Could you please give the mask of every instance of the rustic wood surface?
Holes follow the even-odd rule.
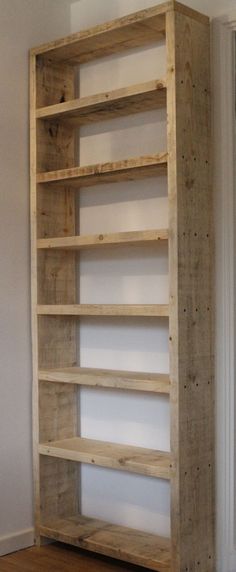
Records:
[[[51,249],[56,250],[60,249],[67,250],[78,250],[94,248],[105,246],[138,245],[143,245],[152,243],[155,244],[160,241],[168,239],[168,229],[161,229],[159,230],[133,231],[107,234],[92,235],[48,238],[46,239],[38,239],[37,244],[37,249]]]
[[[38,119],[59,120],[75,126],[88,124],[128,115],[165,107],[166,103],[166,87],[165,80],[152,80],[147,82],[99,94],[84,97],[37,109],[36,116]]]
[[[113,389],[119,389],[131,391],[140,391],[158,393],[169,394],[170,390],[169,375],[165,374],[144,373],[128,371],[110,370],[87,368],[71,367],[73,368],[65,368],[55,369],[55,368],[40,370],[39,373],[39,379],[42,381],[48,381],[56,383],[69,383],[87,386],[98,387],[105,387]]]
[[[47,386],[41,383],[38,391],[38,363],[40,367],[57,366],[69,366],[74,364],[76,359],[75,325],[71,319],[50,320],[47,316],[37,319],[37,302],[52,303],[75,303],[75,253],[56,252],[49,258],[47,252],[40,252],[37,258],[36,236],[48,236],[49,227],[58,236],[75,233],[75,211],[74,194],[70,191],[62,191],[57,198],[56,209],[51,191],[38,193],[36,182],[36,171],[46,168],[57,168],[62,164],[67,168],[74,164],[75,156],[75,134],[71,128],[53,130],[52,125],[36,123],[36,105],[49,105],[63,90],[70,99],[74,97],[74,72],[70,66],[44,66],[32,56],[31,61],[31,197],[32,245],[32,324],[34,384],[33,397],[34,423],[34,463],[36,540],[40,543],[39,525],[43,517],[53,514],[63,515],[76,513],[78,509],[78,466],[56,459],[42,458],[39,467],[38,447],[39,437],[44,439],[70,437],[77,435],[77,395],[76,386]],[[63,494],[63,504],[60,500]]]
[[[53,188],[69,186],[73,186],[77,188],[90,186],[107,183],[134,180],[166,174],[167,170],[167,153],[158,153],[160,154],[151,155],[135,158],[101,164],[83,166],[46,172],[39,172],[37,175],[37,182],[44,184],[53,184]]]
[[[53,520],[42,527],[41,532],[50,538],[63,540],[73,545],[95,551],[101,554],[109,554],[110,556],[148,567],[159,572],[170,572],[170,543],[169,539],[112,524],[99,520],[77,515],[78,516],[66,519],[61,519],[57,521]]]
[[[169,479],[170,473],[170,453],[126,445],[76,437],[61,440],[44,443],[39,444],[39,451],[41,455],[96,465],[124,471],[134,472],[140,474],[159,477],[165,479]]]
[[[210,31],[208,23],[194,20],[187,15],[174,12],[167,14],[167,59],[168,65],[167,84],[168,137],[169,166],[168,170],[169,222],[170,327],[171,429],[171,450],[175,469],[171,482],[171,493],[172,571],[211,572],[215,570],[214,557],[214,403],[213,362],[214,340],[212,328],[213,304],[213,262],[212,221],[213,213],[210,164],[211,160],[210,109],[209,105],[210,89],[209,66]]]
[[[51,316],[121,316],[144,317],[168,317],[169,313],[168,305],[164,304],[141,304],[137,305],[133,304],[89,304],[59,305],[61,304],[54,305],[38,305],[38,310],[37,308],[38,315]],[[48,364],[52,366],[56,364]]]
[[[165,14],[174,9],[179,12],[188,15],[197,21],[203,22],[207,22],[208,18],[196,11],[189,8],[173,0],[164,3],[123,17],[94,27],[69,36],[32,49],[32,55],[44,55],[45,60],[56,61],[69,61],[73,64],[84,63],[93,59],[98,58],[139,46],[147,45],[154,42],[161,41],[165,38]]]

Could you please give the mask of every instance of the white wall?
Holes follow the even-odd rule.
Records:
[[[1,179],[0,202],[0,554],[31,543],[33,539],[31,435],[31,356],[30,333],[30,271],[29,242],[29,184],[28,143],[28,48],[70,32],[69,4],[62,0],[0,0],[0,67],[1,89],[0,124],[0,167]]]

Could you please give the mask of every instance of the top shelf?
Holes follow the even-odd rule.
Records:
[[[30,50],[32,56],[41,56],[53,62],[67,62],[74,65],[84,63],[94,59],[99,58],[130,49],[160,41],[165,39],[165,17],[167,12],[174,10],[181,12],[197,20],[205,23],[209,21],[207,17],[173,0],[164,3],[94,27]]]

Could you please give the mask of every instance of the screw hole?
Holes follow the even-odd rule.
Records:
[[[184,385],[184,389],[188,388],[186,387],[188,386]]]
[[[198,312],[198,308],[196,308],[195,311]]]

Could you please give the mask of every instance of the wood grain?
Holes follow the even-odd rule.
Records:
[[[103,247],[104,246],[109,246],[136,245],[138,246],[152,243],[155,244],[162,240],[166,241],[168,238],[168,229],[162,229],[160,230],[134,231],[117,233],[82,236],[61,237],[57,238],[38,239],[37,244],[37,249],[70,250],[79,250]]]
[[[44,439],[70,437],[77,435],[77,394],[75,386],[40,385],[38,390],[38,367],[61,366],[71,366],[75,363],[76,357],[75,325],[71,319],[49,320],[47,316],[37,319],[37,302],[41,301],[49,303],[75,302],[75,254],[70,252],[68,257],[63,251],[55,253],[50,259],[45,251],[37,254],[36,234],[42,237],[47,236],[50,226],[58,236],[75,233],[75,205],[73,192],[67,190],[60,193],[55,207],[51,191],[38,193],[36,185],[36,169],[70,167],[75,163],[75,131],[70,128],[55,129],[45,123],[40,126],[36,121],[36,105],[49,105],[63,89],[71,100],[74,96],[74,69],[65,65],[60,66],[46,65],[32,58],[31,66],[31,188],[32,252],[32,321],[34,386],[33,399],[34,421],[34,447],[35,469],[34,474],[35,486],[36,540],[40,543],[39,526],[41,521],[50,514],[57,514],[64,517],[68,512],[72,514],[78,511],[78,469],[75,465],[52,459],[42,459],[39,466],[38,449],[39,436]],[[61,501],[63,491],[63,504]]]
[[[158,393],[169,394],[170,390],[169,378],[168,374],[161,374],[116,370],[75,367],[69,368],[61,368],[57,369],[53,368],[41,370],[39,372],[39,380],[57,383],[62,383],[75,384],[94,387],[102,387],[107,388]]]
[[[107,183],[134,180],[166,174],[167,170],[167,153],[159,153],[161,154],[151,155],[114,162],[70,168],[48,172],[42,172],[37,174],[37,182],[48,185],[53,183],[53,188],[60,187],[64,187],[66,183],[70,187],[74,186],[75,188],[92,186]]]
[[[39,108],[36,112],[37,119],[58,120],[68,123],[75,126],[88,124],[133,114],[165,107],[166,103],[166,87],[165,80],[153,80],[151,81],[95,95],[83,97],[57,104]]]
[[[44,443],[39,444],[39,453],[42,455],[73,461],[121,470],[165,479],[169,479],[171,459],[169,453],[165,452],[130,446],[77,437]]]
[[[72,531],[73,523],[72,519],[67,519],[49,520],[47,530],[45,525],[42,529],[42,533],[46,530],[48,535],[53,539],[53,535],[58,536],[64,536],[67,546],[61,542],[56,542],[42,546],[41,548],[33,547],[5,556],[1,558],[1,572],[51,572],[55,570],[61,572],[82,572],[143,572],[143,567],[118,561],[120,551],[116,551],[114,543],[118,543],[118,531],[116,535],[117,540],[113,541],[111,536],[110,547],[110,552],[116,554],[116,560],[101,555],[103,551],[103,546],[100,542],[100,551],[97,537],[97,547],[96,552],[100,552],[100,556],[87,551],[92,551],[92,541],[90,549],[88,541],[87,550],[75,547],[78,542],[78,536],[81,542],[87,543],[85,538],[78,534],[86,524],[83,525],[82,518],[78,516],[78,525],[74,519],[74,528]],[[166,552],[168,552],[168,539],[159,538],[155,536],[153,540],[155,543],[156,556],[151,555],[152,561],[161,559],[164,563],[165,558],[164,554],[166,541]],[[127,548],[124,557],[127,551],[127,558],[131,561],[137,557],[139,553],[138,547],[135,549],[135,544],[131,547]],[[142,543],[140,540],[140,553],[144,552],[144,548],[147,542],[144,534]],[[151,535],[149,535],[148,543],[151,551]],[[69,531],[71,526],[71,536],[66,532]],[[138,531],[130,531],[134,534]],[[120,535],[120,545],[122,538]],[[167,568],[164,572],[169,572]],[[61,531],[58,529],[61,525]]]
[[[122,316],[155,317],[168,317],[169,314],[168,305],[164,304],[148,304],[144,305],[140,304],[139,305],[131,304],[85,304],[63,305],[56,304],[58,305],[38,305],[38,310],[37,308],[38,315],[45,316],[118,316],[116,317]]]
[[[99,520],[78,515],[75,517],[48,521],[41,529],[41,533],[47,537],[97,552],[101,554],[107,554],[115,558],[143,566],[159,572],[170,572],[170,540],[166,538],[125,527],[122,527]]]
[[[203,23],[207,22],[208,18],[196,11],[184,6],[178,2],[171,0],[160,5],[145,9],[140,11],[72,35],[32,49],[32,55],[44,55],[45,59],[50,59],[50,61],[70,61],[71,64],[84,63],[94,59],[106,56],[132,48],[145,45],[164,40],[165,36],[165,17],[169,10],[175,10],[187,14],[192,18]]]
[[[171,498],[172,572],[188,571],[211,572],[215,571],[214,556],[214,435],[213,338],[212,325],[213,308],[212,277],[213,245],[212,240],[212,198],[210,164],[211,158],[210,119],[209,97],[210,93],[209,70],[210,65],[209,48],[210,35],[208,23],[194,20],[187,15],[173,12],[167,15],[167,59],[168,63],[167,86],[168,138],[169,167],[168,172],[169,210],[170,339],[171,415],[171,449],[176,469],[171,480]]]

